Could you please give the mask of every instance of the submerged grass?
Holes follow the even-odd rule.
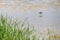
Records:
[[[50,32],[49,29],[47,34],[43,39],[41,36],[37,37],[38,36],[34,34],[34,29],[32,27],[32,30],[29,26],[29,22],[27,25],[28,25],[26,28],[24,23],[25,19],[22,23],[22,21],[15,20],[17,21],[13,20],[11,19],[13,18],[8,19],[6,15],[5,18],[2,14],[0,17],[0,40],[56,40],[60,40],[60,39],[57,39],[56,35],[52,36],[49,34],[51,34],[51,30]],[[47,37],[47,38],[46,39],[46,37]],[[51,37],[52,37],[52,38],[51,39]],[[40,38],[41,38],[42,39],[40,39]]]

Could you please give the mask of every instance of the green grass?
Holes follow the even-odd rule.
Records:
[[[34,34],[34,28],[31,29],[29,26],[29,23],[27,22],[28,24],[27,24],[27,27],[25,27],[25,23],[24,22],[25,22],[25,20],[24,21],[14,20],[11,17],[10,19],[7,18],[7,16],[4,16],[2,15],[0,16],[0,40],[39,40],[39,38],[41,38],[41,40],[45,40],[46,39],[46,40],[58,40],[56,39],[57,38],[55,34],[52,38],[50,37],[51,36],[50,34],[52,33],[49,29],[48,32],[45,37],[37,36],[37,34]],[[40,35],[39,33],[38,35]],[[43,35],[42,33],[41,35]],[[36,33],[36,32],[35,32]],[[53,33],[54,34],[54,33]],[[48,35],[49,35],[49,36]],[[48,37],[47,36],[48,36]],[[46,38],[47,37],[47,38]]]
[[[23,21],[18,21],[12,20],[12,19],[11,17],[8,21],[8,19],[5,15],[5,18],[2,14],[0,17],[0,40],[32,40],[30,39],[35,40],[35,35],[31,34],[33,33],[33,27],[32,30],[29,26],[29,22],[28,25],[27,23],[28,27],[24,27],[25,23],[24,25],[24,21],[22,22]]]

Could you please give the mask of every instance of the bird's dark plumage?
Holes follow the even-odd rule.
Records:
[[[42,14],[44,12],[39,12],[39,14]]]

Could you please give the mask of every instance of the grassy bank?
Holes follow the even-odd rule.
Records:
[[[23,22],[18,20],[12,20],[12,18],[8,19],[6,15],[5,18],[2,14],[0,17],[0,40],[60,40],[56,38],[58,37],[55,35],[51,36],[50,33],[51,35],[51,31],[48,30],[48,33],[44,36],[46,37],[42,37],[40,34],[36,34],[35,36],[34,32],[34,29],[32,27],[32,30],[29,26],[29,22],[27,25],[27,27],[25,27],[25,24],[23,20]],[[36,33],[36,32],[35,31],[35,33]],[[53,32],[53,34],[54,34],[54,33]],[[42,35],[43,35],[43,34],[42,33]],[[37,36],[38,35],[40,36]]]

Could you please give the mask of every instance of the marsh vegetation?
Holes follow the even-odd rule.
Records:
[[[24,22],[26,21],[21,22],[23,21],[16,20],[16,21],[11,18],[9,19],[8,20],[7,16],[0,15],[0,40],[60,40],[60,37],[55,35],[54,34],[52,31],[48,30],[47,35],[46,33],[44,37],[41,36],[45,33],[41,34],[37,33],[39,34],[34,34],[37,32],[33,30],[35,30],[32,26],[32,30],[30,27],[28,22],[27,21],[28,24],[27,25],[29,26],[25,27],[24,24],[25,26]],[[52,36],[50,35],[53,34]]]

